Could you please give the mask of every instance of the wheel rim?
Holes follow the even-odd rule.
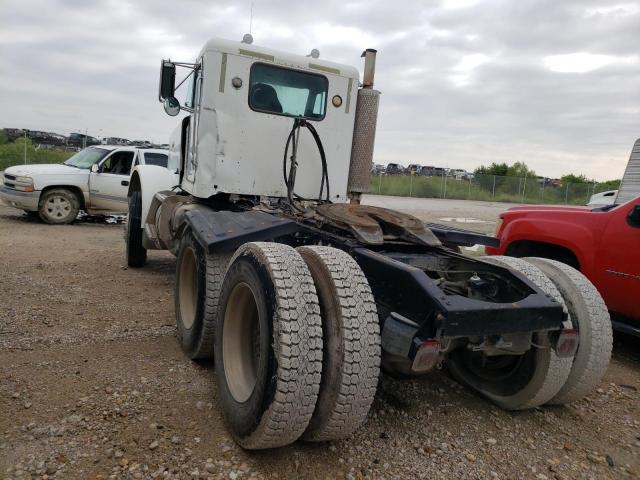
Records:
[[[72,207],[71,202],[67,199],[65,197],[56,195],[48,198],[45,205],[45,209],[47,213],[51,218],[58,219],[62,219],[66,217],[71,213]]]
[[[465,362],[467,367],[470,372],[482,380],[495,382],[509,379],[518,369],[522,361],[523,355],[511,355],[489,356],[484,355],[480,352],[467,352],[465,354]]]
[[[180,318],[183,325],[186,329],[190,329],[194,325],[197,306],[197,273],[195,253],[192,248],[186,248],[182,256],[179,275],[179,298]]]
[[[222,338],[224,371],[227,385],[232,396],[237,402],[242,403],[248,400],[256,386],[259,357],[259,338],[260,334],[259,321],[259,314],[254,293],[246,283],[240,283],[233,288],[227,303],[225,313]]]

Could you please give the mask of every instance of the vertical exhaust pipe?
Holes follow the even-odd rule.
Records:
[[[373,49],[367,49],[361,55],[364,59],[364,68],[362,84],[362,88],[358,90],[349,174],[347,190],[351,204],[360,204],[361,194],[369,191],[373,156],[379,98],[380,92],[373,89],[375,72],[375,65],[377,50]]]
[[[361,55],[365,60],[364,66],[363,81],[363,88],[368,89],[372,89],[374,84],[375,68],[375,64],[376,60],[377,50],[373,49],[366,49]]]

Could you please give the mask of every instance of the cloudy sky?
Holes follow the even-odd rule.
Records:
[[[254,0],[252,31],[256,44],[305,54],[317,47],[323,58],[360,66],[360,54],[365,47],[378,48],[376,86],[382,93],[376,148],[376,162],[416,163],[471,169],[492,161],[524,161],[540,175],[556,177],[568,172],[583,173],[600,180],[621,177],[634,140],[640,136],[640,3],[609,0],[444,0],[438,1]],[[68,132],[88,129],[89,135],[148,139],[165,143],[177,120],[165,115],[156,98],[160,58],[191,61],[209,36],[239,39],[248,31],[252,0],[99,0],[0,0],[0,126]]]

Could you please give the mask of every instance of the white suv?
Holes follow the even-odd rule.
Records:
[[[43,221],[53,224],[71,223],[82,209],[91,214],[102,214],[123,213],[127,211],[127,194],[131,170],[137,165],[152,165],[168,167],[168,150],[146,148],[99,145],[83,149],[62,164],[44,164],[11,166],[4,171],[3,183],[0,187],[0,198],[11,206],[24,210],[29,214],[38,214]]]

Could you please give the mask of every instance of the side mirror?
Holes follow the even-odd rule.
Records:
[[[174,97],[173,96],[166,98],[164,101],[164,109],[167,114],[171,116],[176,116],[180,111],[180,104],[178,100]]]
[[[632,209],[627,216],[627,222],[631,227],[640,228],[640,205],[636,205]]]
[[[174,97],[175,84],[176,68],[175,64],[171,62],[166,60],[162,60],[161,65],[160,75],[159,96],[159,100],[162,101],[169,98]]]
[[[98,164],[93,164],[91,167],[91,172],[94,173],[99,173],[100,169]]]

